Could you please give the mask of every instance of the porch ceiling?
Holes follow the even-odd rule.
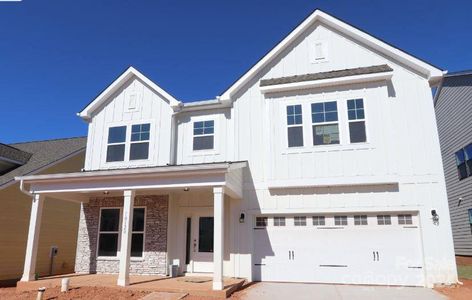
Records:
[[[230,162],[199,164],[194,164],[140,168],[90,171],[70,173],[24,176],[14,178],[21,182],[21,189],[32,194],[45,194],[54,198],[85,202],[91,195],[104,192],[113,193],[125,190],[145,191],[154,190],[169,190],[187,188],[199,188],[223,186],[229,195],[236,198],[242,198],[242,171],[247,166],[247,162]]]

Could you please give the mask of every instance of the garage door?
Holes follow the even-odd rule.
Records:
[[[253,273],[255,281],[309,282],[330,283],[424,286],[423,263],[417,214],[412,213],[400,214],[374,214],[312,215],[286,216],[260,216],[255,219],[254,238]]]

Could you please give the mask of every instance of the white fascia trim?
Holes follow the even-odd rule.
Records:
[[[235,168],[241,168],[246,166],[247,162],[239,162],[235,163],[226,163],[210,164],[192,165],[172,166],[149,168],[123,169],[80,172],[70,173],[52,174],[38,175],[15,177],[15,180],[20,181],[22,180],[28,183],[44,181],[55,181],[81,179],[86,179],[104,177],[122,178],[132,176],[137,177],[163,175],[184,175],[190,173],[194,173],[203,172],[204,174],[215,173],[223,173]]]
[[[265,86],[260,87],[260,89],[263,94],[267,93],[287,91],[301,89],[315,88],[322,87],[338,85],[342,85],[358,83],[365,82],[370,82],[386,80],[390,80],[393,75],[393,71],[388,72],[369,74],[350,76],[336,78],[307,81],[293,83],[281,84]]]
[[[399,181],[392,178],[388,176],[382,177],[375,177],[371,178],[362,176],[361,177],[349,178],[342,179],[324,178],[317,179],[311,180],[282,180],[272,181],[268,183],[268,189],[304,188],[327,187],[355,186],[376,185],[398,185]]]
[[[429,81],[439,80],[443,75],[441,70],[418,59],[371,36],[317,9],[314,13],[307,18],[284,39],[278,44],[274,48],[239,79],[227,90],[221,95],[221,99],[231,99],[231,97],[239,88],[245,84],[263,68],[275,57],[279,54],[293,41],[301,34],[312,24],[317,21],[324,23],[362,42],[376,50],[398,60],[403,63],[419,71],[426,76]]]
[[[76,115],[86,120],[91,118],[93,111],[100,106],[103,101],[104,101],[121,87],[121,85],[133,76],[135,76],[158,93],[168,100],[171,107],[179,107],[182,103],[176,99],[156,84],[133,67],[130,67],[122,74],[110,85],[88,105],[88,106]]]

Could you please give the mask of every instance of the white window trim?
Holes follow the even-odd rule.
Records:
[[[365,97],[351,97],[353,98],[345,99],[344,103],[346,112],[347,130],[347,137],[346,137],[349,142],[349,144],[358,145],[364,145],[369,143],[368,125],[367,118],[366,100]],[[363,121],[365,126],[365,128],[366,142],[353,143],[351,142],[350,137],[350,132],[349,127],[350,123],[355,122],[358,122]],[[347,104],[348,100],[356,100],[361,98],[363,102],[364,118],[362,119],[349,120]]]
[[[289,149],[302,149],[306,147],[305,131],[304,126],[305,122],[304,117],[304,113],[305,109],[303,104],[301,103],[295,103],[291,104],[286,104],[284,108],[285,126],[286,124],[285,134],[286,138],[285,139],[286,148]],[[288,141],[289,138],[288,133],[288,128],[292,128],[295,127],[301,127],[302,129],[303,146],[294,146],[290,147]],[[298,105],[302,106],[301,107],[302,124],[293,124],[289,125],[288,123],[288,119],[287,108],[290,106],[296,106]]]
[[[97,260],[120,260],[121,241],[122,221],[122,211],[123,207],[100,207],[99,216],[99,221],[97,233],[96,257]],[[107,209],[119,209],[119,221],[117,251],[117,256],[99,256],[99,249],[101,220],[102,211]],[[145,246],[146,235],[147,213],[147,206],[135,206],[132,208],[144,208],[144,232],[138,231],[132,231],[131,234],[136,233],[143,233],[143,255],[140,257],[129,257],[133,261],[140,261],[144,260]],[[102,232],[105,233],[117,233],[115,232]]]
[[[190,152],[189,152],[191,156],[195,156],[214,155],[219,154],[219,136],[220,125],[218,121],[219,120],[218,116],[211,115],[209,116],[199,116],[191,117],[190,123],[191,141],[189,144],[190,146]],[[195,150],[193,148],[193,143],[195,135],[194,134],[194,122],[201,122],[204,121],[214,121],[214,130],[213,134],[209,134],[197,135],[198,136],[213,136],[213,149],[209,149]]]
[[[102,154],[102,158],[103,166],[107,167],[107,168],[128,166],[133,164],[139,165],[149,163],[151,162],[154,156],[154,152],[157,148],[156,143],[157,130],[155,121],[151,119],[146,119],[144,120],[134,120],[118,122],[111,123],[107,124],[103,140]],[[130,153],[131,143],[136,143],[137,141],[131,142],[131,137],[132,125],[146,124],[146,123],[150,124],[150,136],[148,142],[149,142],[148,157],[147,159],[134,160],[130,160]],[[125,148],[124,159],[123,161],[119,161],[109,162],[106,161],[108,144],[109,129],[113,127],[119,127],[121,126],[126,126]],[[113,143],[109,145],[118,144],[124,144],[122,143]],[[147,141],[138,141],[140,142],[145,142]]]

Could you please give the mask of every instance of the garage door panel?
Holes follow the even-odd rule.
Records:
[[[424,279],[419,231],[417,226],[402,226],[393,223],[387,226],[376,226],[375,218],[371,218],[368,226],[354,226],[350,223],[346,226],[311,226],[310,221],[304,226],[293,226],[293,222],[287,222],[287,226],[281,228],[269,226],[262,230],[255,230],[254,235],[254,276],[255,280],[267,281],[308,282],[358,284],[407,285],[424,286]],[[286,216],[287,221],[292,217]]]

